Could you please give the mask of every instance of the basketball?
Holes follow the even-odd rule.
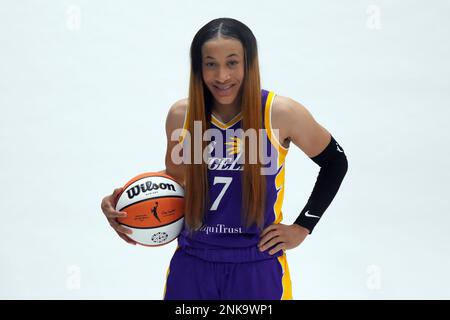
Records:
[[[145,246],[159,246],[167,244],[177,238],[181,231],[184,223],[184,189],[175,179],[164,173],[150,172],[140,174],[128,181],[123,188],[123,191],[117,196],[116,210],[126,212],[128,217],[116,219],[119,223],[128,228],[132,229],[133,233],[129,237],[138,243]]]

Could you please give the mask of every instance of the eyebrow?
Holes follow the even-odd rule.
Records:
[[[234,53],[229,55],[225,58],[228,58],[234,56],[238,56],[238,54]],[[205,59],[210,58],[211,59],[215,59],[215,58],[210,56],[206,56]]]

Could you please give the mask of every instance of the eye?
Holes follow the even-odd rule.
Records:
[[[233,65],[238,64],[238,61],[233,60],[233,61],[228,62]]]
[[[214,63],[210,62],[204,64],[208,67],[211,65],[214,65]]]

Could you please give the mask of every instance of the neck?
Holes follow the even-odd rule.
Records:
[[[239,96],[238,98],[236,98],[234,102],[230,104],[221,104],[216,101],[214,103],[211,109],[211,112],[223,122],[227,122],[234,118],[240,111],[241,113],[241,100]]]

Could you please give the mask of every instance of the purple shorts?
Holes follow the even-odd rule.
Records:
[[[164,291],[164,300],[292,300],[292,292],[290,276],[285,252],[281,256],[259,261],[237,263],[208,261],[186,253],[182,248],[178,246],[171,260],[167,272],[166,283]]]

